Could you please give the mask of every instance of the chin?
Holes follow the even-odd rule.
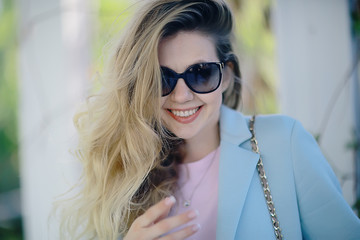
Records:
[[[173,129],[171,130],[170,130],[175,136],[184,140],[187,140],[193,138],[196,134],[197,133],[191,130],[192,129],[188,130],[182,130],[178,131]]]

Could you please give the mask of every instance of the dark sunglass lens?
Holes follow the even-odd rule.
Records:
[[[162,96],[165,96],[169,94],[173,89],[176,84],[176,79],[173,73],[170,69],[166,68],[161,68],[162,74]]]
[[[220,70],[219,66],[215,63],[206,63],[202,64],[198,64],[188,70],[187,79],[192,88],[197,92],[202,93],[210,92],[214,90],[218,87],[220,79]]]

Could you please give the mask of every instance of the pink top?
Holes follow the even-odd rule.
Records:
[[[220,146],[218,148],[203,158],[195,162],[182,164],[180,164],[178,185],[180,189],[176,191],[174,195],[177,201],[170,213],[171,216],[179,214],[191,209],[199,210],[199,216],[188,224],[194,224],[198,223],[202,226],[199,231],[187,239],[196,240],[208,239],[206,240],[216,239],[217,205],[218,207],[218,175],[220,152]],[[186,199],[191,200],[190,206],[184,207]]]

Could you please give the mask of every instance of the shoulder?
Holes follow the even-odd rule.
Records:
[[[275,114],[271,115],[257,115],[255,122],[255,128],[256,138],[262,139],[261,143],[266,143],[266,145],[271,145],[276,143],[280,140],[282,142],[291,138],[294,132],[306,132],[299,121],[295,120],[295,119],[285,115]],[[220,122],[222,132],[226,134],[225,137],[239,138],[242,140],[252,137],[248,129],[249,122],[250,116],[243,115],[242,113],[222,105],[221,111],[221,115]]]
[[[300,122],[290,117],[282,115],[265,115],[256,117],[255,125],[256,137],[259,143],[260,150],[264,156],[264,165],[269,164],[268,168],[277,167],[277,173],[274,172],[275,175],[279,173],[279,167],[286,171],[292,171],[296,182],[297,190],[301,189],[302,183],[306,181],[310,181],[307,186],[311,186],[311,181],[316,181],[320,182],[321,178],[328,186],[333,186],[335,191],[342,192],[336,177],[327,161],[324,157],[317,142],[313,136],[306,130],[304,128]]]
[[[302,125],[298,121],[291,117],[285,115],[277,114],[270,114],[268,115],[256,115],[255,127],[261,129],[265,129],[270,130],[274,132],[283,131],[291,131],[295,124]],[[251,116],[244,115],[240,112],[230,108],[226,106],[222,106],[221,110],[222,120],[225,119],[227,123],[232,124],[236,123],[240,123],[239,119],[242,119],[248,122]]]
[[[303,126],[299,121],[289,116],[277,114],[271,115],[260,115],[256,116],[255,123],[255,133],[257,138],[262,140],[261,142],[273,145],[281,146],[283,150],[284,149],[291,149],[291,145],[295,143],[295,142],[299,143],[303,141],[309,141],[313,144],[317,145],[317,144],[314,138]]]
[[[279,135],[280,133],[284,134],[288,134],[292,132],[295,126],[297,125],[301,126],[301,125],[298,121],[291,117],[285,115],[275,114],[273,115],[257,115],[256,118],[255,123],[255,127],[259,130],[263,131],[267,133],[276,133],[276,135]]]
[[[318,145],[315,139],[303,126],[299,121],[291,117],[283,115],[260,115],[256,117],[255,124],[255,133],[260,145],[265,150],[286,154],[286,152],[291,160],[299,160],[299,162],[303,163],[305,159],[309,159],[309,156],[302,156],[305,154],[312,154],[316,153],[317,158],[322,155]]]

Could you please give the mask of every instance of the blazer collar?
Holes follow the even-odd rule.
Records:
[[[248,124],[246,119],[245,118],[241,113],[234,110],[222,104],[221,109],[220,120],[220,124],[221,140],[223,140],[239,146],[239,145],[248,140],[251,138],[251,134],[248,128]]]
[[[257,163],[259,159],[259,155],[255,153],[250,149],[244,146],[248,144],[243,144],[251,138],[251,134],[248,128],[247,121],[242,114],[222,105],[221,111],[220,124],[221,140],[220,147],[221,151],[220,155],[219,176],[218,203],[217,234],[216,239],[235,239],[237,228],[246,199],[247,193],[254,175]]]

